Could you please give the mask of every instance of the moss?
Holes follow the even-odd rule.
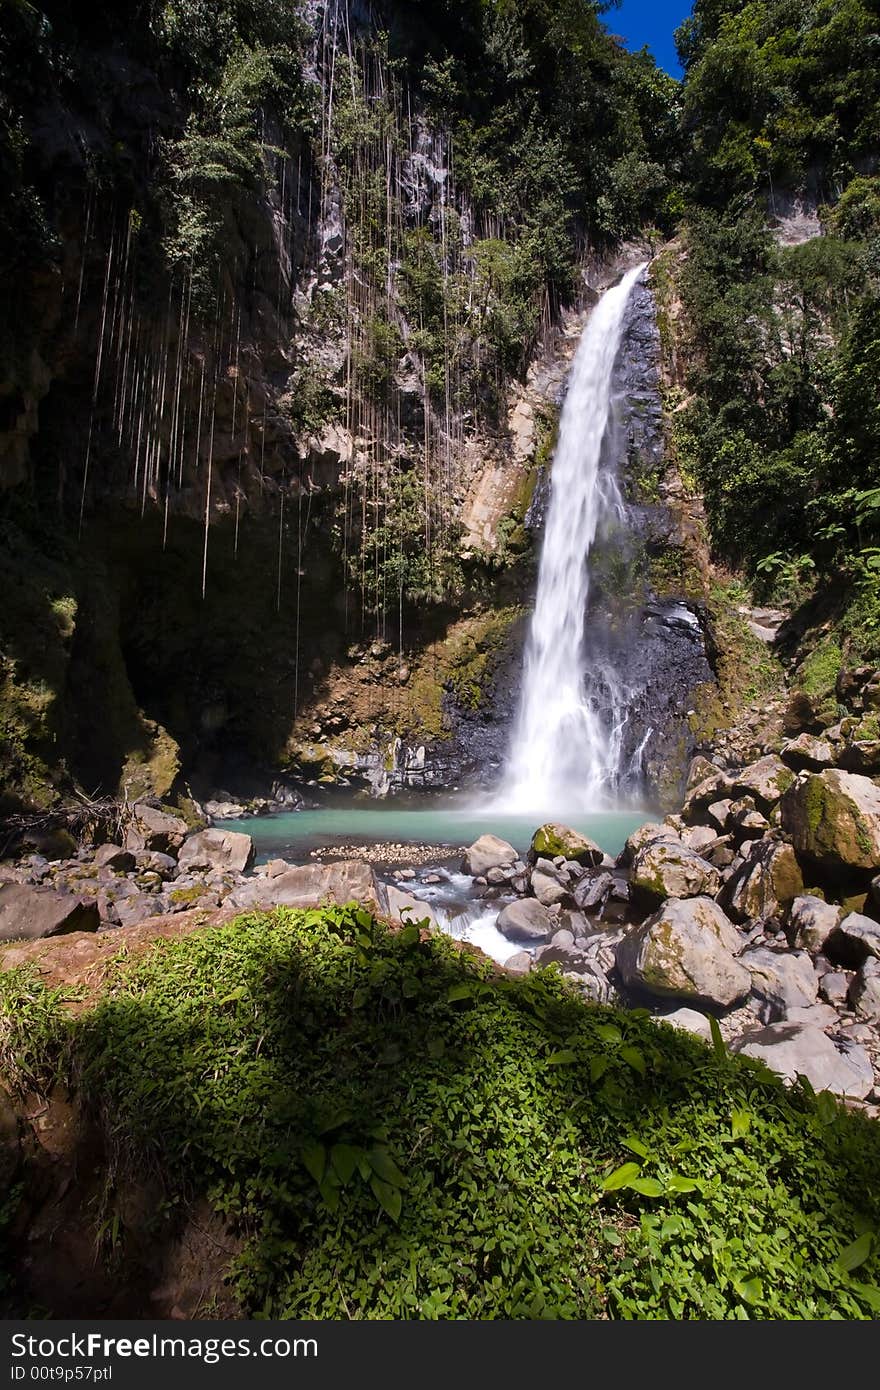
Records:
[[[445,717],[444,696],[449,694],[463,710],[476,711],[481,705],[492,670],[514,624],[523,611],[512,606],[480,613],[459,623],[448,637],[427,650],[407,687],[407,704],[395,720],[395,730],[402,738],[443,739],[449,736],[450,730]]]
[[[187,888],[172,890],[169,896],[170,902],[176,906],[195,906],[209,891],[205,884],[197,884]]]
[[[660,598],[679,598],[698,602],[704,598],[704,583],[692,553],[683,546],[669,546],[648,556],[648,575],[651,586]]]
[[[751,632],[738,607],[749,596],[736,584],[714,584],[709,592],[707,605],[716,645],[716,682],[708,682],[695,690],[694,701],[695,712],[689,719],[689,728],[699,743],[711,743],[719,730],[727,728],[746,706],[758,699],[765,701],[785,692],[785,680],[781,665],[763,642]]]
[[[805,694],[812,697],[825,696],[833,692],[837,678],[843,663],[843,654],[837,641],[832,638],[828,638],[814,649],[806,659],[802,662],[798,672],[798,684]]]

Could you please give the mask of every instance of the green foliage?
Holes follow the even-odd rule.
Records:
[[[730,1057],[635,1013],[583,1005],[552,968],[513,982],[412,924],[395,935],[353,908],[253,916],[158,947],[142,963],[124,968],[96,1007],[74,1020],[46,1001],[54,1022],[46,1044],[17,1028],[8,1056],[25,1045],[28,1071],[45,1085],[60,1065],[59,1027],[79,1093],[103,1127],[117,1181],[152,1170],[174,1194],[205,1195],[244,1240],[231,1274],[245,1308],[262,1316],[404,1318],[867,1318],[875,1308],[878,1264],[876,1171],[880,1135],[875,1125],[804,1089],[787,1090],[759,1064]],[[3,1023],[23,998],[20,980],[6,976],[0,1002]]]
[[[702,198],[720,207],[735,193],[758,188],[769,193],[774,185],[798,186],[807,170],[825,169],[837,176],[874,149],[880,108],[876,7],[866,0],[696,0],[693,14],[677,33],[685,66],[684,129],[690,139],[690,172]]]

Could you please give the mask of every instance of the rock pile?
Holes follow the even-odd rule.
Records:
[[[554,962],[591,998],[648,1006],[675,1025],[706,1036],[714,1014],[726,1039],[744,1055],[758,1057],[787,1079],[801,1073],[816,1087],[857,1099],[880,1098],[880,790],[868,777],[836,767],[816,767],[826,750],[807,746],[802,735],[778,755],[770,752],[746,767],[725,769],[699,757],[693,760],[681,813],[638,828],[613,863],[596,846],[558,825],[538,829],[525,862],[507,843],[486,835],[465,853],[463,868],[474,876],[476,894],[502,900],[496,928],[524,949],[507,963],[514,973]]]

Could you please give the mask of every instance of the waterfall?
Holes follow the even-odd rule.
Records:
[[[589,589],[589,555],[600,526],[625,514],[613,466],[601,466],[612,407],[612,377],[630,294],[646,266],[638,265],[602,297],[590,316],[573,364],[552,466],[550,503],[540,560],[536,601],[526,647],[519,709],[497,803],[509,812],[560,814],[593,810],[607,802],[619,779],[622,739],[627,717],[627,694],[608,659],[597,653],[589,660],[584,636]]]

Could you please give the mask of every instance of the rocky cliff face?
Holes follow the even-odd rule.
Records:
[[[449,138],[409,104],[380,53],[357,48],[370,16],[354,5],[344,53],[328,8],[310,6],[303,79],[323,122],[321,142],[265,99],[256,144],[248,123],[222,125],[239,98],[232,78],[216,126],[196,127],[152,70],[118,42],[89,41],[95,85],[50,88],[34,103],[29,138],[37,185],[51,191],[52,241],[18,284],[16,342],[3,354],[0,387],[0,499],[6,603],[0,651],[0,774],[8,803],[49,803],[76,782],[90,791],[168,794],[186,776],[206,792],[254,765],[314,782],[349,782],[379,792],[492,779],[506,747],[558,406],[583,317],[573,312],[546,326],[521,381],[497,360],[486,324],[493,309],[494,281],[474,245],[500,246],[455,187]],[[652,674],[632,676],[642,705],[630,739],[659,763],[680,740],[674,711],[698,672],[693,621],[651,591],[639,623]],[[623,434],[636,468],[662,475],[656,376],[636,365],[655,352],[646,299],[634,318],[620,377]],[[634,653],[635,592],[628,592],[625,641],[620,614],[604,619],[608,647]],[[218,200],[210,182],[233,148],[252,171]],[[662,552],[675,528],[665,497],[655,498],[643,523]],[[588,263],[584,297],[594,296],[627,258]],[[210,217],[217,261],[194,250]],[[667,639],[681,685],[670,682],[660,650]],[[608,611],[608,584],[600,585],[595,618]],[[337,61],[348,68],[349,85],[330,80]],[[189,259],[171,251],[190,235]],[[424,304],[435,304],[437,323],[425,323]]]

